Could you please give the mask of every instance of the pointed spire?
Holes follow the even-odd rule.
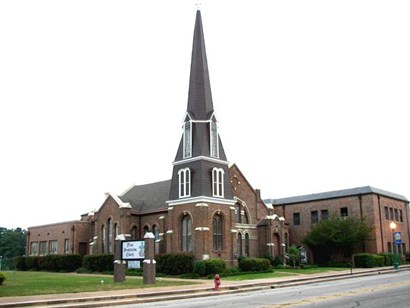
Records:
[[[197,10],[196,17],[192,52],[191,67],[189,88],[188,101],[188,112],[194,120],[208,120],[213,111],[213,105],[212,98],[209,75],[206,53],[201,14],[200,10]]]

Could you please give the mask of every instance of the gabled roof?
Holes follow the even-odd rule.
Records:
[[[348,189],[332,191],[327,192],[304,195],[297,196],[285,198],[275,199],[268,199],[264,200],[265,203],[269,203],[273,205],[279,205],[299,203],[313,201],[338,198],[350,196],[364,195],[369,194],[376,194],[385,196],[402,201],[409,202],[404,196],[369,186],[363,186],[365,187],[360,187]]]
[[[121,196],[119,196],[122,202],[131,204],[133,210],[139,213],[152,212],[152,211],[163,210],[167,209],[166,201],[168,200],[170,191],[171,184],[171,180],[162,181],[148,184],[134,186]]]
[[[208,120],[213,112],[213,106],[209,74],[206,53],[204,36],[202,23],[201,12],[197,9],[193,42],[189,88],[188,101],[188,112],[194,120]]]

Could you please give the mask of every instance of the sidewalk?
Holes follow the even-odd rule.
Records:
[[[358,269],[348,269],[341,271],[328,272],[317,274],[301,274],[297,276],[290,276],[275,278],[240,281],[230,281],[222,279],[222,283],[219,290],[215,292],[213,280],[192,280],[193,285],[162,287],[156,287],[98,292],[91,292],[60,294],[14,297],[4,297],[0,298],[0,307],[99,307],[142,303],[206,296],[213,296],[230,293],[258,290],[269,288],[277,288],[323,281],[328,281],[366,275],[375,275],[394,272],[393,268],[382,267],[384,268]],[[399,271],[410,270],[410,265],[401,265]]]

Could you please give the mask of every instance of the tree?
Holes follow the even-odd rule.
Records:
[[[312,227],[310,231],[303,240],[303,243],[312,250],[315,262],[320,264],[330,260],[333,262],[340,263],[344,261],[346,257],[350,258],[355,248],[362,244],[369,238],[372,227],[367,223],[366,219],[361,219],[354,217],[338,217],[334,216],[327,220],[323,220]]]
[[[2,269],[12,269],[12,261],[14,257],[18,256],[22,256],[25,254],[25,250],[27,231],[20,228],[10,229],[0,228],[0,256],[2,256]]]

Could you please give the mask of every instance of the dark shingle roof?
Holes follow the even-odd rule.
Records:
[[[205,48],[205,44],[201,14],[198,9],[196,16],[192,52],[190,79],[188,101],[188,112],[194,120],[208,120],[213,112],[213,106],[211,90],[207,60]]]
[[[159,210],[164,210],[168,208],[166,202],[169,198],[170,188],[171,184],[171,180],[167,180],[165,181],[158,182],[147,184],[134,186],[121,196],[118,197],[122,200],[121,201],[130,203],[133,209],[134,210],[140,213],[149,212]]]
[[[275,199],[268,199],[264,200],[265,203],[269,203],[275,205],[289,204],[306,202],[326,199],[330,199],[343,197],[369,194],[377,194],[408,202],[408,201],[404,196],[386,191],[369,186],[363,186],[365,187],[360,187],[348,189],[332,191],[327,192],[304,195],[297,196],[285,198]]]

